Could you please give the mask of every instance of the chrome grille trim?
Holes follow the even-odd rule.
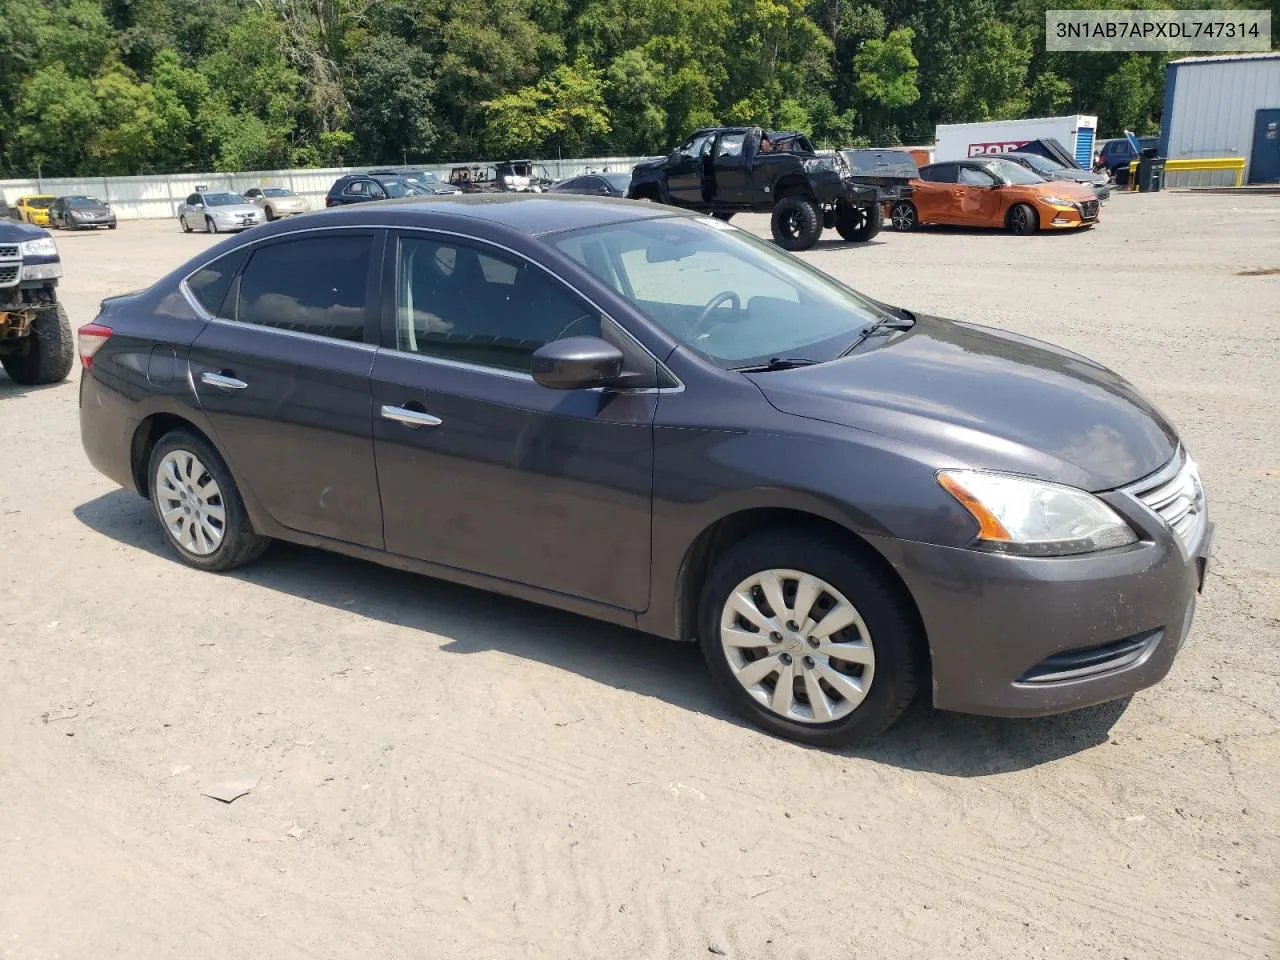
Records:
[[[1207,503],[1195,462],[1180,446],[1174,457],[1157,472],[1125,488],[1125,492],[1135,498],[1173,531],[1185,554],[1188,558],[1202,536],[1207,520]]]
[[[0,260],[10,260],[21,259],[19,246],[15,244],[0,245]]]

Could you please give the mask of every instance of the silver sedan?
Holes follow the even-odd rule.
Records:
[[[213,233],[242,230],[263,222],[263,212],[239,194],[227,192],[192,193],[178,206],[178,218],[182,229],[186,234],[198,229]]]

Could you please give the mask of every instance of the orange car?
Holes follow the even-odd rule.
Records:
[[[910,230],[923,223],[1006,228],[1016,234],[1029,234],[1041,229],[1066,229],[1092,226],[1099,218],[1099,202],[1092,189],[1084,185],[1061,181],[1047,182],[1025,167],[1007,160],[975,158],[970,160],[934,163],[920,168],[920,179],[912,182],[910,195],[893,203],[889,211],[892,223],[896,230]]]

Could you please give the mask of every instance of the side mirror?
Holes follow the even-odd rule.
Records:
[[[621,376],[624,356],[619,349],[598,337],[583,336],[554,341],[546,344],[532,354],[532,376],[539,385],[552,389],[569,390],[608,386]]]

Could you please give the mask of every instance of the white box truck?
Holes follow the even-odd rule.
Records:
[[[1087,170],[1092,168],[1097,117],[1078,115],[1059,117],[958,124],[941,124],[936,127],[934,154],[934,162],[958,160],[980,155],[1014,151],[1033,140],[1056,139],[1082,168]]]

